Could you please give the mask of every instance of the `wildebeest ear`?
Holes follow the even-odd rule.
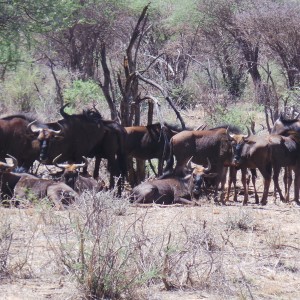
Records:
[[[207,174],[203,174],[204,177],[209,178],[213,178],[217,176],[219,174],[217,173],[211,173]]]

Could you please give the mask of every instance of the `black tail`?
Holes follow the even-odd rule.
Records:
[[[162,179],[167,177],[172,174],[173,174],[174,157],[173,152],[173,147],[172,138],[169,143],[169,157],[167,161],[166,167],[164,168],[162,176],[159,177],[159,179]]]

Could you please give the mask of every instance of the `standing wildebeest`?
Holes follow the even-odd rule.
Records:
[[[217,199],[218,187],[221,182],[221,195],[220,199],[223,204],[224,202],[224,189],[226,178],[227,167],[231,161],[232,150],[230,141],[228,137],[227,129],[223,128],[218,129],[197,131],[183,131],[173,136],[170,141],[170,156],[166,168],[167,175],[173,168],[173,160],[171,159],[174,155],[177,162],[174,171],[175,174],[181,174],[186,164],[190,157],[193,157],[192,161],[197,164],[205,164],[206,158],[210,159],[212,172],[217,174],[214,180],[215,191],[214,196],[215,200]],[[161,177],[164,178],[166,174]]]
[[[31,166],[36,159],[38,159],[39,153],[39,145],[36,140],[34,142],[34,137],[31,132],[27,127],[34,119],[26,115],[18,114],[20,115],[13,115],[1,118],[0,121],[0,160],[4,161],[7,153],[9,153],[17,159],[19,163],[19,167],[23,167],[28,171]]]
[[[99,112],[95,110],[89,110],[85,111],[81,114],[68,115],[63,111],[67,104],[60,109],[63,119],[53,123],[47,123],[45,128],[34,125],[31,125],[31,130],[39,135],[37,137],[40,143],[40,160],[44,163],[52,163],[54,158],[61,154],[60,160],[75,163],[81,162],[82,156],[91,157],[96,157],[94,173],[94,178],[98,177],[100,161],[102,157],[107,158],[108,162],[108,167],[111,174],[110,185],[111,189],[114,185],[114,176],[125,178],[126,174],[126,153],[125,148],[126,136],[126,132],[124,128],[116,122],[107,120],[103,120]],[[121,195],[121,181],[118,179],[118,194]]]
[[[13,173],[12,170],[16,168],[18,164],[17,159],[10,155],[7,155],[14,160],[12,164],[0,162],[1,193],[1,199],[15,197],[17,201],[22,198],[25,199],[27,196],[32,195],[39,198],[43,198],[47,196],[52,203],[55,204],[55,208],[62,208],[62,204],[69,204],[74,201],[78,194],[72,189],[64,183],[60,183],[45,179],[41,179],[29,174],[25,173]]]
[[[281,114],[279,118],[275,121],[273,127],[271,131],[271,133],[275,134],[286,135],[288,131],[294,131],[300,133],[300,120],[298,119],[285,119],[282,114]]]
[[[53,160],[53,165],[54,165],[63,170],[62,179],[66,184],[76,191],[76,192],[81,193],[87,190],[98,192],[104,189],[104,186],[102,182],[100,183],[92,177],[87,177],[83,176],[80,174],[79,169],[82,168],[87,167],[88,163],[87,159],[83,156],[84,163],[76,164],[70,164],[66,163],[62,164],[58,164],[57,161],[61,155],[60,155]]]
[[[264,190],[261,202],[262,205],[266,205],[272,173],[272,167],[273,169],[273,173],[274,189],[278,191],[282,201],[286,201],[279,186],[278,178],[281,167],[291,167],[295,168],[295,201],[299,203],[299,184],[300,170],[298,166],[299,162],[299,146],[297,140],[297,136],[293,134],[287,137],[275,134],[270,134],[263,136],[257,136],[253,135],[246,139],[236,147],[233,148],[234,153],[233,160],[233,165],[243,168],[258,168],[264,179]],[[244,205],[247,205],[248,196],[245,191]]]
[[[163,160],[168,157],[169,153],[168,147],[170,138],[180,131],[178,129],[165,123],[164,124],[163,129],[160,123],[156,123],[144,126],[138,126],[124,127],[127,132],[127,141],[126,146],[127,150],[127,154],[138,159],[147,160],[155,158],[159,159],[158,175],[161,175],[163,166]]]
[[[231,166],[230,165],[228,184],[227,190],[226,201],[230,200],[229,199],[230,191],[232,183],[234,184],[234,201],[237,201],[237,197],[236,184],[237,178],[236,178],[238,169],[239,170],[241,170],[242,176],[242,182],[244,190],[244,203],[248,203],[248,197],[249,181],[250,181],[248,172],[248,168],[244,166],[237,167],[236,164]],[[241,148],[245,142],[245,140],[249,138],[251,134],[249,128],[247,128],[248,132],[248,134],[247,135],[239,134],[230,134],[229,138],[232,142],[231,141],[232,145],[234,154],[235,154],[240,151]],[[252,182],[254,190],[256,204],[259,204],[259,200],[256,188],[256,179],[257,175],[256,173],[256,169],[250,169]]]
[[[131,195],[131,202],[136,203],[145,203],[170,204],[176,203],[191,204],[196,204],[193,200],[194,198],[198,198],[201,193],[201,188],[203,190],[204,178],[210,177],[214,177],[218,174],[209,173],[211,166],[208,158],[208,165],[206,168],[200,165],[195,164],[188,166],[190,174],[183,176],[169,175],[168,178],[161,179],[157,179],[152,181],[142,183],[134,188]]]

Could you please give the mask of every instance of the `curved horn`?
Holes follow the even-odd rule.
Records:
[[[57,164],[58,159],[63,155],[61,154],[58,155],[58,156],[53,159],[53,165],[54,165],[59,168],[64,169],[69,165],[67,164]]]
[[[64,110],[66,107],[70,105],[70,103],[67,103],[63,105],[60,109],[60,114],[61,114],[63,118],[69,117],[69,116]]]
[[[37,120],[35,120],[31,122],[27,125],[27,128],[30,128],[32,124],[33,125],[36,121],[37,123]]]
[[[187,168],[189,169],[193,168],[191,166],[191,161],[192,163],[193,156],[192,156],[187,163]]]
[[[245,139],[249,138],[251,134],[250,130],[248,126],[246,126],[247,130],[247,136],[244,136]]]
[[[40,127],[39,127],[34,124],[31,125],[29,123],[27,127],[30,125],[31,126],[29,127],[31,131],[37,133],[35,132],[40,132],[44,129]],[[30,122],[32,123],[36,122],[34,121],[35,122]]]
[[[5,154],[12,159],[13,163],[12,165],[7,165],[12,168],[16,168],[18,165],[18,160],[13,156],[9,154]]]
[[[208,164],[206,168],[204,168],[204,172],[209,172],[211,169],[211,164],[209,159],[207,156],[207,162]]]
[[[88,161],[86,157],[82,156],[82,157],[84,161],[84,163],[79,164],[75,164],[73,165],[77,167],[75,168],[86,167],[88,166]]]
[[[233,139],[233,138],[229,133],[229,125],[226,130],[226,134],[229,140],[232,141]]]

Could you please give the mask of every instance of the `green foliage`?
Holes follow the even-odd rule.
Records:
[[[251,108],[247,107],[243,107],[240,105],[236,105],[226,106],[221,104],[217,104],[214,109],[214,113],[208,117],[213,126],[216,126],[222,124],[228,124],[233,125],[239,127],[242,131],[247,132],[247,127],[251,127],[251,120],[256,120],[256,115],[262,111],[262,107],[253,104]]]
[[[38,98],[38,93],[37,95],[35,84],[39,84],[40,80],[40,73],[37,67],[34,67],[27,64],[19,65],[15,72],[8,75],[2,86],[3,92],[0,96],[5,104],[19,111],[29,111],[37,104]]]
[[[105,101],[101,90],[98,84],[91,80],[85,81],[80,80],[76,80],[72,83],[71,87],[65,89],[63,93],[64,100],[71,103],[71,107],[75,107],[76,104],[84,104],[82,105],[88,104],[94,102],[98,102]],[[70,113],[67,109],[65,110],[69,113]]]
[[[74,21],[74,13],[79,6],[79,1],[75,0],[66,0],[62,1],[58,0],[47,0],[43,1],[33,0],[13,0],[11,1],[2,1],[0,5],[0,18],[1,22],[0,31],[0,64],[4,64],[7,66],[13,66],[23,60],[22,53],[29,49],[30,49],[36,38],[34,34],[57,30],[69,27]]]

